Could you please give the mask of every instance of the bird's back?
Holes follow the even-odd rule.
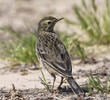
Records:
[[[55,33],[46,32],[42,31],[42,34],[41,32],[38,38],[37,47],[37,52],[40,59],[41,57],[42,61],[43,61],[52,67],[53,69],[61,74],[65,75],[63,76],[67,76],[71,77],[72,75],[72,68],[70,58],[68,53],[64,45]]]

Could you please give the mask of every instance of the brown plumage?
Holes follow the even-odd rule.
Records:
[[[61,82],[59,86],[59,87],[61,86],[63,82],[63,78],[66,78],[72,89],[72,91],[79,95],[83,93],[82,89],[79,86],[75,81],[72,76],[72,67],[70,58],[68,53],[64,45],[60,39],[59,39],[57,35],[54,31],[54,27],[57,22],[63,18],[59,19],[57,19],[53,17],[49,16],[50,17],[46,17],[42,19],[41,19],[38,25],[38,30],[37,37],[38,35],[37,48],[37,54],[40,61],[43,65],[54,78],[52,89],[52,93],[53,92],[54,84],[56,77],[56,75],[60,75],[62,77]]]

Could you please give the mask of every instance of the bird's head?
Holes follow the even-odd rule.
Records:
[[[42,19],[40,21],[38,25],[38,33],[40,31],[53,32],[54,27],[57,22],[63,19],[63,18],[58,19],[54,17],[50,16],[49,17],[45,17]]]

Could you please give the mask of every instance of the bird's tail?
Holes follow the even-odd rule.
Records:
[[[73,77],[68,77],[67,80],[70,85],[73,92],[78,95],[84,95],[84,93],[82,89],[80,87],[76,82]]]

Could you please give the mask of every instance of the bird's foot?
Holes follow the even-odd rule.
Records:
[[[52,92],[50,93],[54,94],[58,93],[58,89],[55,89],[50,91]]]

